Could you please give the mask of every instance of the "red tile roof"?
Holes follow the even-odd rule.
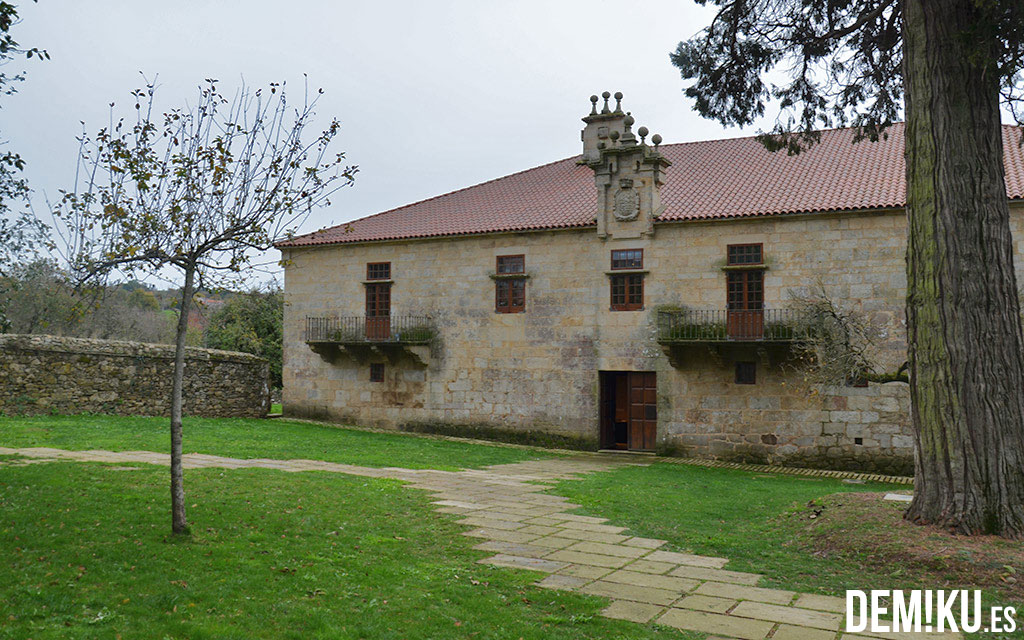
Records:
[[[754,137],[663,145],[661,151],[673,164],[667,169],[661,195],[665,209],[658,221],[681,221],[866,209],[898,208],[905,205],[905,185],[902,124],[893,126],[886,140],[853,144],[853,130],[846,129],[823,131],[819,144],[796,156],[768,152]],[[288,247],[485,233],[582,227],[595,224],[596,194],[592,171],[572,157],[296,238],[277,246]],[[1024,150],[1019,143],[1021,128],[1003,127],[1007,192],[1011,199],[1024,199]]]

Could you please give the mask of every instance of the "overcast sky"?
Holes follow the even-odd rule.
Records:
[[[318,108],[323,125],[335,116],[343,125],[335,146],[361,169],[354,186],[337,195],[331,208],[314,212],[303,231],[335,224],[577,154],[582,116],[589,112],[589,95],[606,90],[625,93],[624,107],[643,125],[672,142],[739,136],[756,132],[723,128],[696,115],[682,92],[684,84],[667,57],[679,41],[694,34],[711,19],[711,12],[689,0],[650,0],[640,3],[589,0],[507,1],[374,1],[370,2],[234,0],[44,0],[16,3],[23,20],[13,31],[20,44],[48,49],[51,61],[24,63],[30,75],[17,94],[3,99],[1,132],[27,162],[26,174],[36,193],[36,206],[72,184],[81,120],[92,133],[108,122],[111,101],[118,113],[131,116],[130,90],[143,84],[140,73],[159,77],[161,105],[170,107],[193,100],[203,78],[217,78],[227,93],[243,80],[251,86],[286,80],[295,91],[306,73],[311,84],[327,91]]]

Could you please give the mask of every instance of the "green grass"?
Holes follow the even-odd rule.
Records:
[[[871,483],[855,485],[832,479],[757,473],[665,463],[645,467],[628,467],[616,472],[589,475],[578,481],[558,484],[557,492],[584,506],[586,512],[608,518],[617,525],[629,527],[634,534],[667,540],[676,549],[704,555],[722,556],[730,559],[729,569],[767,574],[771,586],[839,595],[847,588],[872,588],[853,567],[837,567],[833,561],[817,558],[784,542],[793,536],[780,530],[776,517],[794,507],[833,493],[893,490],[904,490],[908,487]]]
[[[144,465],[130,472],[99,464],[55,463],[0,469],[0,638],[9,639],[121,638],[162,639],[338,638],[407,639],[460,638],[495,639],[678,638],[677,632],[601,618],[603,599],[531,587],[542,574],[477,565],[475,561],[489,554],[469,548],[480,540],[458,535],[466,529],[427,507],[425,495],[394,482],[316,472],[288,474],[269,470],[190,470],[185,473],[192,538],[170,539],[166,469]]]
[[[281,414],[283,410],[283,406],[282,403],[272,403],[269,414]]]
[[[985,553],[1015,547],[1013,542],[999,539],[977,540],[950,536],[908,525],[913,531],[878,530],[877,513],[886,512],[895,525],[899,523],[900,504],[885,502],[858,519],[842,508],[859,504],[857,497],[844,500],[843,493],[907,490],[907,485],[850,484],[837,480],[660,463],[645,468],[631,467],[560,483],[554,492],[582,505],[584,513],[605,517],[635,534],[669,541],[669,549],[729,558],[727,569],[765,574],[765,586],[843,597],[846,589],[920,589],[983,588],[985,607],[997,604],[1015,606],[1018,613],[1024,609],[1012,590],[1016,583],[1003,584],[987,575],[992,569]],[[1024,638],[1024,631],[1009,634],[971,634],[987,639]],[[808,517],[820,510],[825,526],[811,526],[819,521]],[[1009,576],[1021,573],[1019,565]]]
[[[485,466],[553,456],[549,453],[515,448],[456,442],[397,433],[378,433],[278,419],[217,419],[185,418],[183,444],[185,453],[199,453],[244,458],[312,459],[366,466],[394,466],[451,470]],[[80,415],[76,416],[0,417],[0,447],[50,447],[77,450],[87,449],[168,451],[170,446],[168,418]]]

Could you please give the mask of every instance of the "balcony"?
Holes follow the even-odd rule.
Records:
[[[426,366],[429,361],[431,346],[437,336],[436,323],[428,316],[396,316],[375,317],[355,316],[306,317],[305,340],[310,348],[328,362],[335,362],[340,355],[348,355],[360,363],[368,361],[375,355],[382,355],[395,364],[405,358],[420,366]]]
[[[705,346],[720,355],[727,350],[734,352],[752,347],[762,350],[766,353],[784,357],[790,346],[807,336],[808,326],[806,316],[797,310],[783,309],[764,309],[760,310],[693,310],[659,311],[657,318],[657,339],[675,367],[681,366],[687,347]]]
[[[807,334],[806,319],[799,311],[786,309],[740,310],[687,310],[658,312],[658,341],[663,344],[673,343],[744,342],[785,343],[800,340]]]

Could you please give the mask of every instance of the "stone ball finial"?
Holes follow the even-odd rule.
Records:
[[[648,128],[644,126],[641,126],[638,130],[638,132],[637,132],[641,139],[641,142],[643,142],[649,132]]]
[[[626,127],[630,127],[635,123],[635,119],[631,115],[627,115],[624,120],[624,124]]]
[[[654,134],[652,138],[652,142],[656,147],[661,144],[662,140],[662,136],[659,134]]]
[[[603,107],[601,112],[602,114],[611,113],[608,102],[611,95],[608,91],[605,91],[601,94],[604,101]]]
[[[613,141],[613,142],[618,140],[620,136],[619,132],[616,130],[612,130],[609,135],[609,136]]]
[[[616,102],[615,112],[621,112],[621,103],[623,96],[622,92],[616,92],[614,95]]]
[[[590,101],[592,105],[592,109],[591,110],[590,115],[597,115],[597,103],[599,99],[597,95],[590,96]]]
[[[610,92],[606,91],[605,90],[602,94],[602,97],[606,100],[608,100],[611,96]]]

